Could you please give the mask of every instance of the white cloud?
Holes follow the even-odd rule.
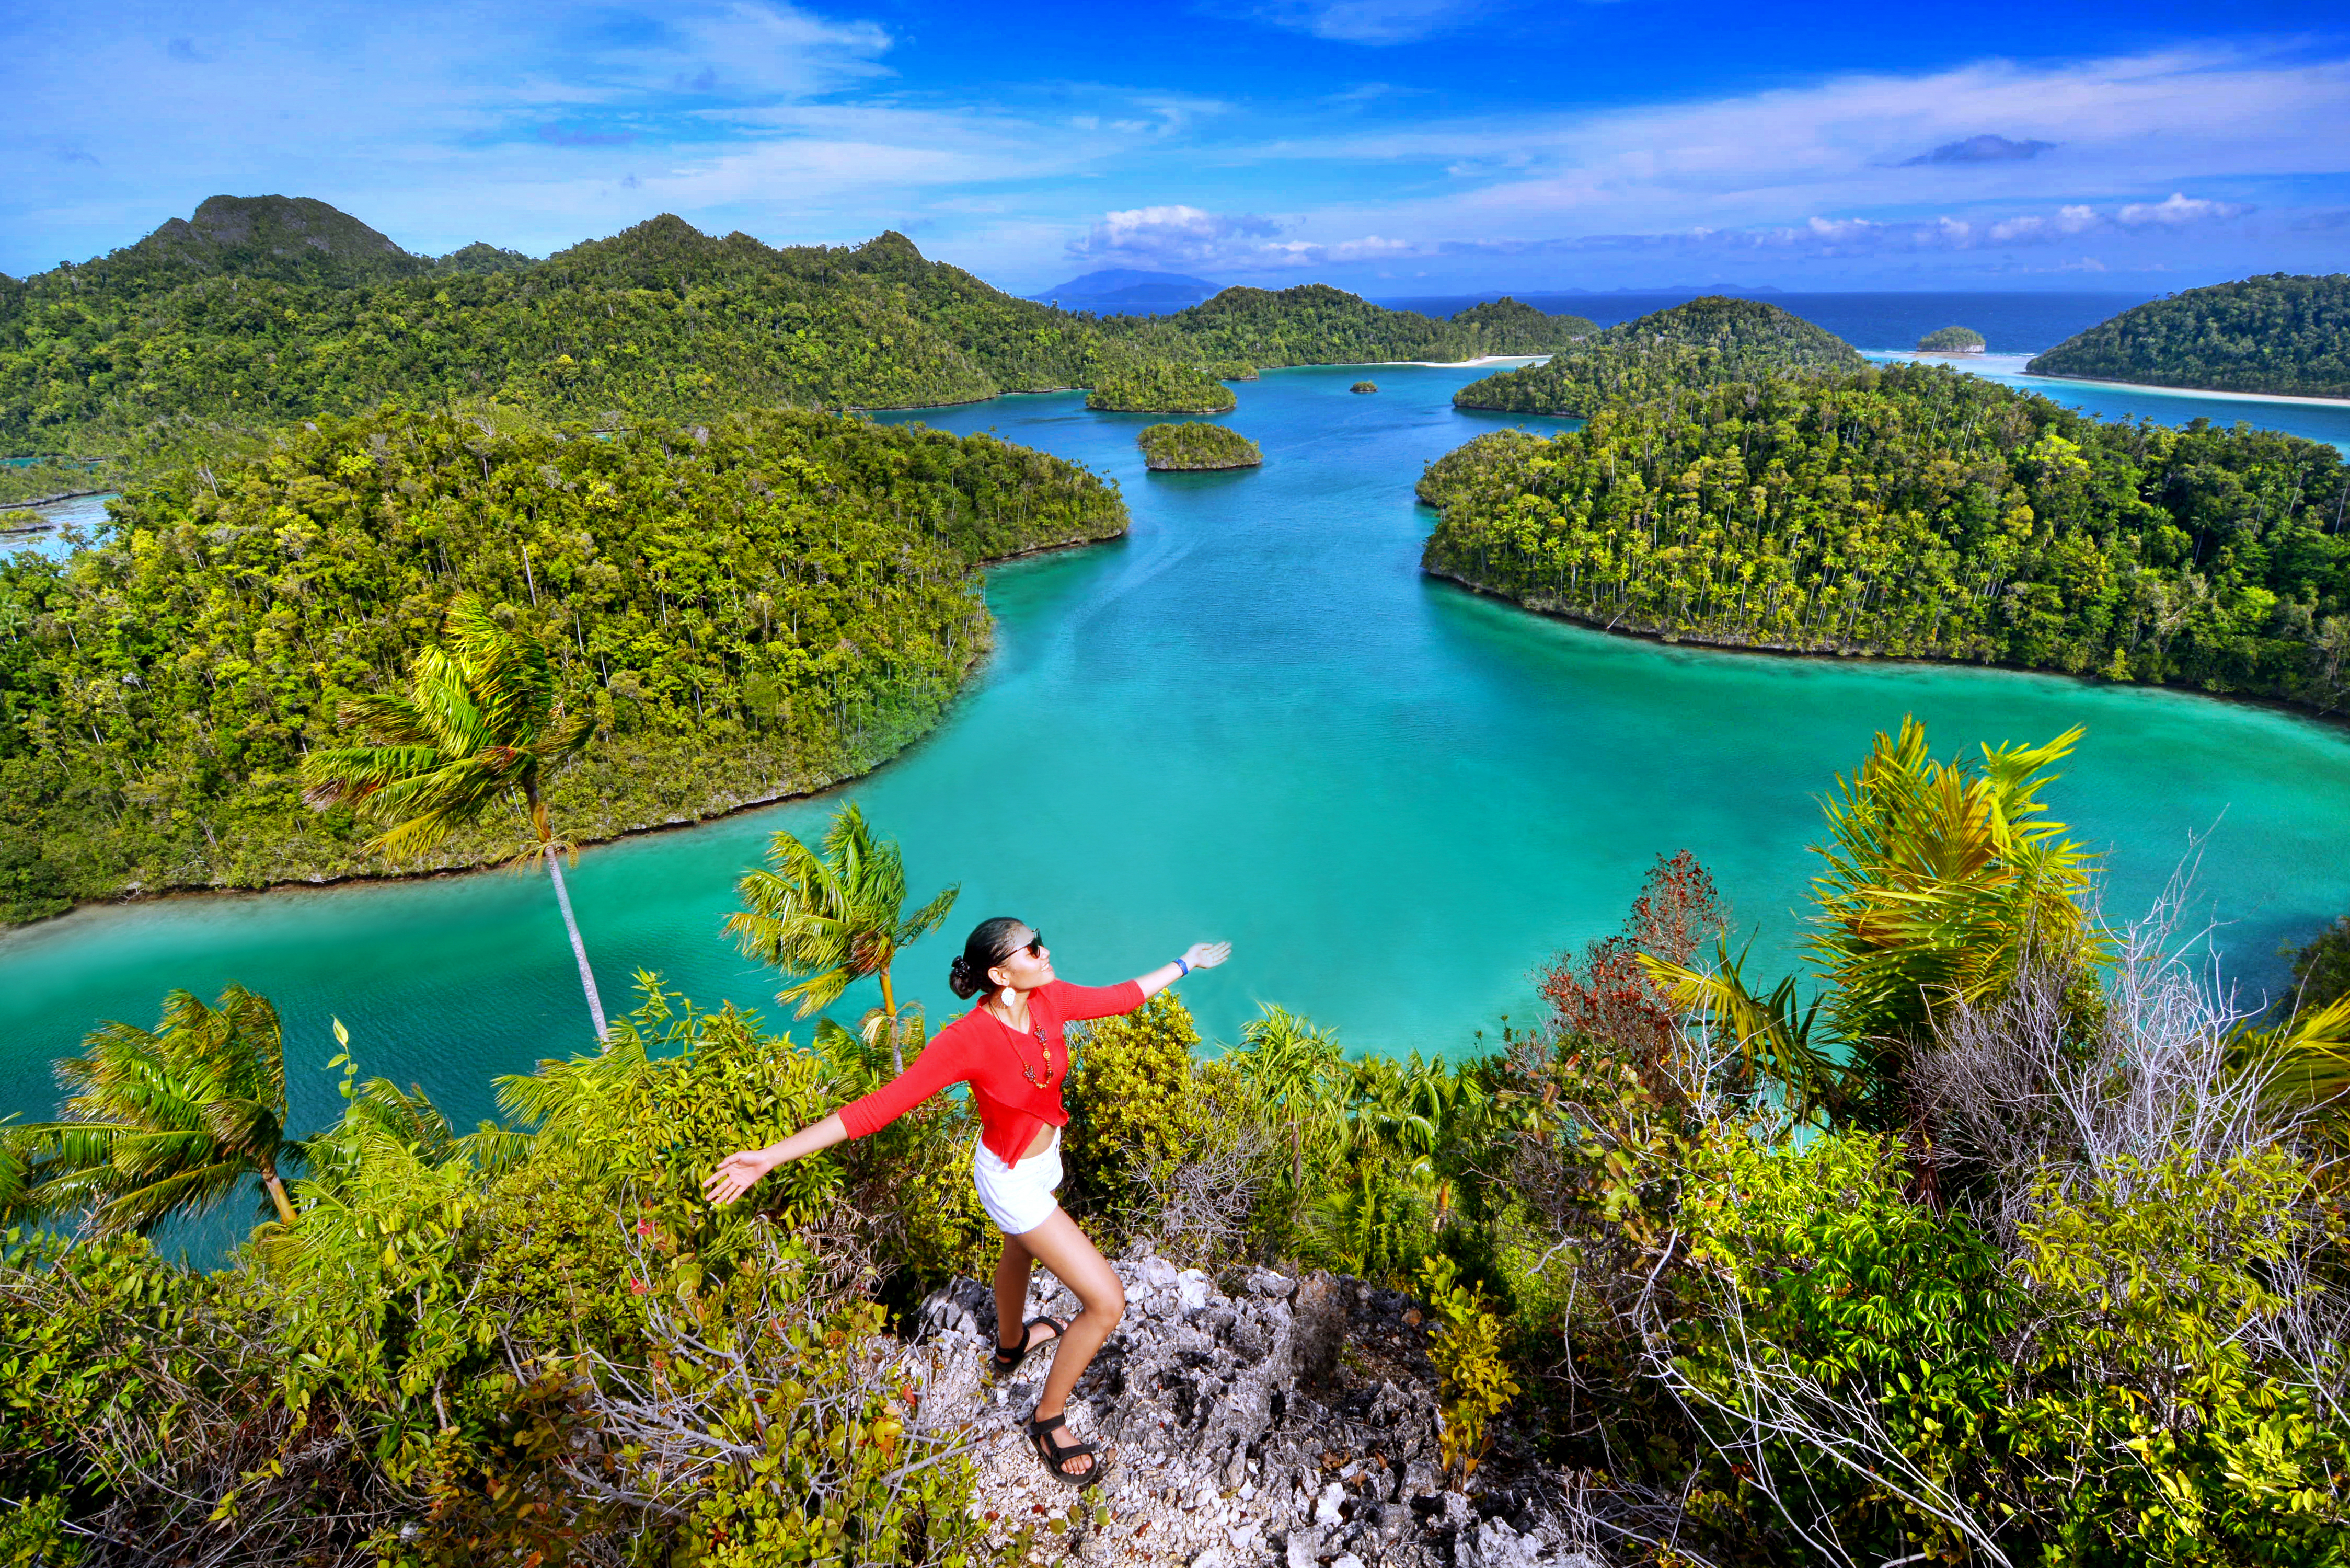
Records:
[[[1329,213],[1342,226],[1376,219],[1383,230],[1518,234],[1784,224],[1814,211],[1870,213],[1995,202],[2141,202],[2182,182],[2345,171],[2339,125],[2350,109],[2350,61],[2266,57],[2246,48],[2210,47],[2054,66],[1991,60],[1920,75],[1849,75],[1809,85],[1692,101],[1529,117],[1460,119],[1385,130],[1270,139],[1258,155],[1271,161],[1455,171],[1455,188],[1409,202]],[[1897,166],[1916,150],[1991,134],[2061,144],[2064,156]]]
[[[1283,273],[1326,265],[1388,260],[1432,253],[1424,244],[1368,234],[1332,244],[1283,237],[1285,224],[1278,219],[1254,213],[1218,213],[1186,205],[1165,205],[1107,213],[1066,246],[1066,255],[1076,260],[1170,270],[1189,268],[1252,274]]]
[[[2157,223],[2170,226],[2201,223],[2237,217],[2251,210],[2250,206],[2188,197],[2177,192],[2159,203],[2134,203],[2123,206],[2116,214],[2116,220],[2124,225],[2136,226]]]
[[[1335,41],[1382,46],[1412,42],[1457,27],[1497,8],[1492,0],[1276,0],[1253,9],[1257,20]]]

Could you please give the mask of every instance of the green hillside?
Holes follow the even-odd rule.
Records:
[[[1237,406],[1236,395],[1211,374],[1196,365],[1161,360],[1149,360],[1122,365],[1101,372],[1086,400],[1089,410],[1131,412],[1222,413]]]
[[[2033,374],[2240,392],[2350,399],[2350,274],[2308,276],[2277,274],[2184,292],[2127,310],[2034,358],[2025,368]]]
[[[571,438],[524,421],[387,411],[297,432],[253,466],[180,472],[125,496],[108,538],[60,563],[22,554],[0,561],[0,919],[50,912],[64,900],[120,892],[380,873],[345,812],[318,816],[303,806],[294,774],[300,753],[331,737],[340,698],[390,687],[459,590],[477,592],[545,640],[559,663],[564,701],[598,725],[585,762],[554,779],[549,799],[565,831],[588,841],[824,785],[873,767],[933,723],[990,639],[976,568],[991,559],[1121,534],[1127,513],[1114,487],[1073,464],[998,441],[804,411],[766,410],[687,429],[646,421],[601,440]],[[508,848],[498,826],[452,840],[432,864],[474,865]]]
[[[1479,306],[1449,322],[1383,308],[1327,286],[1230,290],[1179,317],[1095,319],[1010,296],[889,232],[858,247],[771,247],[741,233],[714,239],[668,215],[537,262],[479,244],[436,261],[407,254],[368,226],[315,201],[218,198],[109,257],[0,285],[0,455],[120,457],[134,473],[252,446],[258,434],[286,421],[355,414],[392,398],[412,406],[469,400],[513,406],[539,417],[608,421],[617,414],[703,422],[751,405],[902,408],[967,402],[1007,391],[1094,386],[1106,369],[1160,359],[1229,376],[1250,367],[1539,351],[1563,341],[1575,323],[1510,304]]]
[[[1591,334],[1558,351],[1545,363],[1494,375],[1464,386],[1454,397],[1455,406],[1528,413],[1588,415],[1607,401],[1644,396],[1670,388],[1700,386],[1796,369],[1858,369],[1866,361],[1841,339],[1773,305],[1709,296]]]

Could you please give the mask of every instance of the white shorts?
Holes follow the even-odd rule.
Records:
[[[1059,1146],[1059,1129],[1055,1128],[1053,1140],[1045,1150],[1010,1166],[981,1142],[975,1149],[972,1173],[983,1206],[991,1220],[1007,1235],[1018,1235],[1035,1229],[1049,1219],[1057,1207],[1055,1192],[1064,1178]]]

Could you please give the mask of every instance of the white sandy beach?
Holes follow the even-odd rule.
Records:
[[[1490,355],[1462,361],[1384,361],[1364,362],[1368,367],[1391,366],[1415,366],[1430,368],[1457,369],[1503,365],[1520,366],[1545,361],[1553,356],[1545,354],[1510,356]]]
[[[2033,355],[1991,354],[1961,356],[1899,350],[1864,350],[1871,359],[1946,363],[1960,370],[2012,378],[2025,385],[2041,384],[2100,388],[2138,393],[2272,404],[2298,405],[2342,410],[2350,408],[2350,400],[2275,394],[2262,394],[2031,374],[2022,368]]]

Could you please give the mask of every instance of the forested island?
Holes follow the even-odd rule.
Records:
[[[1263,463],[1262,452],[1253,441],[1225,426],[1201,421],[1155,423],[1138,433],[1138,444],[1145,454],[1148,468],[1156,471],[1218,470],[1257,466]]]
[[[1486,435],[1430,466],[1419,494],[1442,514],[1423,552],[1426,569],[1536,608],[1617,629],[1739,647],[1970,660],[2276,698],[2335,713],[2350,703],[2350,532],[2342,525],[2350,467],[2331,445],[2264,431],[2100,421],[1947,368],[1909,365],[1723,381],[1600,407],[1585,428],[1546,439],[1516,430]]]
[[[1813,368],[1856,369],[1866,362],[1841,339],[1773,305],[1720,296],[1706,296],[1591,334],[1554,354],[1547,361],[1471,381],[1453,396],[1456,407],[1527,413],[1585,415],[1609,401],[1788,370]]]
[[[1228,412],[1238,405],[1236,395],[1210,371],[1195,365],[1160,360],[1141,360],[1103,369],[1086,400],[1087,408],[1103,411],[1210,414]]]
[[[1986,340],[1981,334],[1969,327],[1954,325],[1925,334],[1917,343],[1915,351],[1923,353],[1975,354],[1982,352],[1986,347]]]
[[[534,422],[390,409],[294,431],[259,462],[185,470],[126,494],[105,540],[60,562],[23,554],[1,559],[0,750],[0,812],[8,825],[0,919],[35,919],[85,897],[381,873],[348,813],[307,810],[294,772],[304,752],[333,742],[339,702],[393,687],[455,593],[477,592],[546,645],[569,711],[593,715],[593,745],[550,785],[554,815],[577,840],[593,840],[816,788],[873,767],[932,725],[991,639],[976,569],[991,560],[1122,534],[1128,513],[1115,488],[1073,463],[1001,442],[801,410],[755,411],[695,427],[635,421],[600,439]],[[402,870],[481,863],[511,847],[497,827],[464,833]]]
[[[1010,296],[954,266],[930,261],[894,232],[855,247],[771,247],[740,233],[714,239],[668,215],[537,262],[479,244],[438,259],[409,255],[380,233],[319,202],[217,196],[137,244],[93,261],[0,284],[0,456],[111,460],[117,483],[182,462],[255,451],[276,423],[359,412],[394,397],[412,407],[455,399],[486,399],[546,418],[608,422],[621,415],[702,423],[754,405],[900,408],[963,403],[1009,391],[1094,387],[1105,373],[1149,360],[1189,365],[1217,378],[1249,375],[1254,367],[1547,352],[1589,325],[1510,302],[1474,306],[1446,321],[1384,308],[1320,284],[1283,290],[1233,289],[1172,317],[1094,318]],[[48,493],[47,475],[19,479],[0,498]]]
[[[2030,374],[2256,394],[2350,399],[2350,273],[2316,276],[2277,274],[2186,291],[2132,308],[2033,358],[2025,368]]]

